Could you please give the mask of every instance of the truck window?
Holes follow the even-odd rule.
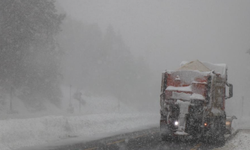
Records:
[[[224,92],[224,87],[216,87],[215,93],[215,97],[214,100],[215,98],[214,107],[219,108],[223,108],[223,104]]]

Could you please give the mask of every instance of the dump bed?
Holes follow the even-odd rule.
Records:
[[[180,70],[178,71],[166,71],[164,75],[166,79],[165,91],[166,99],[176,99],[185,100],[196,99],[205,100],[207,87],[208,84],[209,72],[203,72],[184,70]]]
[[[184,62],[182,63],[180,68],[176,70],[168,70],[163,73],[162,78],[162,87],[161,87],[163,99],[168,100],[166,101],[173,100],[180,100],[184,101],[199,100],[204,101],[208,103],[210,108],[219,108],[219,110],[224,110],[225,106],[225,98],[226,100],[225,91],[225,86],[227,83],[227,68],[225,64],[214,64],[203,62],[197,61],[192,61],[188,63]],[[224,101],[222,106],[216,103],[222,103],[219,101]]]

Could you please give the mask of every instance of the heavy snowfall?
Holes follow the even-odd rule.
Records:
[[[249,91],[250,87],[250,16],[250,1],[216,0],[203,1],[121,0],[97,0],[93,1],[85,0],[0,0],[0,150],[84,149],[185,149],[245,150],[249,149],[250,135],[250,95]],[[167,70],[175,71],[189,62],[199,60],[207,66],[202,74],[199,70],[193,69],[197,74],[207,75],[220,72],[220,76],[227,79],[233,86],[233,97],[225,101],[225,111],[227,116],[236,116],[232,123],[231,135],[225,135],[226,141],[221,146],[199,140],[188,141],[181,139],[168,142],[161,140],[160,135],[161,106],[160,102],[162,73]],[[205,101],[207,97],[201,94],[192,93],[192,85],[180,87],[168,86],[164,91],[175,91],[171,97],[181,109],[177,124],[181,127],[186,125],[185,118],[192,100],[197,99]],[[224,70],[210,69],[212,63],[223,64]],[[187,80],[196,84],[203,83],[194,81],[195,76],[189,76]],[[175,77],[175,81],[184,80],[185,74]],[[190,100],[182,102],[184,98]],[[212,112],[219,111],[214,108]],[[180,94],[179,90],[185,92]]]

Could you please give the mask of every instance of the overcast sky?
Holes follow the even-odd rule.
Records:
[[[202,61],[217,63],[224,63],[228,64],[229,78],[238,90],[246,87],[246,79],[249,83],[250,69],[250,56],[246,52],[250,47],[250,0],[208,0],[204,1],[196,0],[187,0],[183,1],[177,0],[59,0],[68,14],[78,20],[89,23],[98,23],[103,30],[107,28],[108,25],[112,25],[116,31],[120,33],[133,54],[138,57],[144,57],[154,71],[159,74],[166,69],[177,69],[181,61],[185,60],[189,61],[198,59]]]

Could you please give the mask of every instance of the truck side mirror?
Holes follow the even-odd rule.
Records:
[[[165,77],[166,77],[165,73],[162,73],[161,87],[161,93],[163,93],[164,92],[166,87],[165,86],[165,79],[166,81]]]
[[[229,96],[225,98],[228,99],[230,98],[233,97],[233,85],[229,83],[225,84],[229,87]]]
[[[233,97],[233,85],[231,84],[229,84],[229,98]]]

